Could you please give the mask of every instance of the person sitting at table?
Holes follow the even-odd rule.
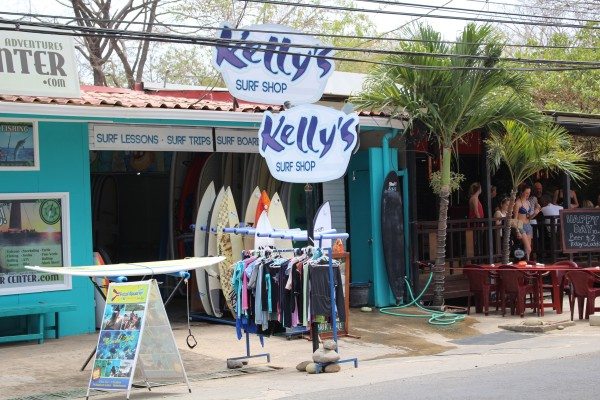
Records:
[[[583,202],[582,208],[594,208],[594,205],[591,200],[585,199]]]
[[[551,200],[549,195],[543,195],[541,202],[542,207],[540,211],[544,217],[558,217],[560,214],[560,210],[563,210],[563,206],[554,204]],[[545,218],[544,221],[545,224],[551,224],[551,218]]]
[[[570,190],[570,203],[569,208],[577,208],[579,207],[579,203],[577,199],[577,195],[575,191],[574,190]],[[561,189],[557,189],[554,193],[553,203],[556,204],[563,204],[563,190]]]
[[[519,188],[518,198],[516,199],[513,211],[513,217],[524,224],[522,228],[517,230],[517,239],[521,240],[526,254],[526,260],[529,260],[532,250],[532,245],[533,229],[530,222],[540,211],[539,205],[535,210],[528,200],[532,189],[526,184],[522,184]]]

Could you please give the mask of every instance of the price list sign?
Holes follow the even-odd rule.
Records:
[[[71,281],[69,276],[34,272],[24,268],[25,265],[34,265],[48,267],[59,267],[70,265],[68,242],[68,193],[38,193],[36,194],[0,194],[0,295],[70,289]]]

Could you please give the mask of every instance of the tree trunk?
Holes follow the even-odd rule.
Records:
[[[502,262],[504,264],[508,264],[510,257],[510,235],[511,231],[510,220],[512,219],[513,215],[512,216],[514,206],[516,199],[516,190],[513,188],[510,195],[509,206],[506,217],[504,219],[503,231],[502,240],[502,249],[503,253]]]
[[[449,203],[450,187],[451,148],[444,147],[441,161],[440,162],[442,170],[441,179],[441,183],[438,224],[436,261],[433,272],[434,293],[433,298],[433,306],[440,307],[444,306],[445,268],[446,240],[447,222],[448,207]]]

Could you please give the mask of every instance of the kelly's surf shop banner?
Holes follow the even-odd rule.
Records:
[[[69,236],[68,231],[68,193],[36,193],[34,194],[0,194],[0,295],[71,289],[71,277],[55,274],[38,273],[25,269],[24,265],[35,265],[49,267],[70,266]]]
[[[357,127],[360,119],[356,113],[347,113],[319,105],[300,105],[276,114],[265,111],[258,135],[260,153],[265,159],[272,177],[284,182],[301,183],[309,182],[314,183],[325,182],[337,179],[344,175],[352,153],[358,142]]]
[[[228,89],[234,97],[247,101],[268,104],[283,104],[288,101],[295,105],[317,102],[321,97],[328,79],[334,71],[336,65],[328,58],[334,55],[334,50],[322,44],[316,39],[288,27],[275,24],[254,25],[237,29],[225,23],[219,33],[219,42],[213,54],[213,65],[221,74]]]
[[[108,289],[105,307],[87,395],[90,390],[127,391],[127,399],[136,374],[146,381],[161,382],[177,380],[188,382],[156,281],[151,280],[132,283],[111,283]]]

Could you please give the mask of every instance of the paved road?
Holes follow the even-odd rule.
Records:
[[[561,399],[595,399],[599,397],[597,385],[600,368],[600,352],[549,360],[539,360],[458,371],[441,373],[434,375],[426,375],[349,388],[315,392],[285,398],[291,400],[308,400],[393,399],[433,399],[437,400],[494,399],[541,399],[546,400]]]

